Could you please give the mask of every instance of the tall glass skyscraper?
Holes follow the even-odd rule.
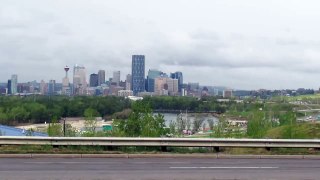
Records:
[[[11,79],[9,79],[7,85],[7,94],[12,94],[12,92],[11,87],[12,89],[11,83]]]
[[[55,95],[56,81],[54,80],[49,80],[48,87],[48,95],[50,96]]]
[[[132,58],[132,84],[132,90],[134,95],[136,95],[140,92],[144,92],[145,90],[145,56],[143,55],[133,55]]]
[[[18,83],[18,76],[15,74],[14,73],[11,77],[11,92],[14,96],[14,94],[18,93],[18,87],[17,89]]]

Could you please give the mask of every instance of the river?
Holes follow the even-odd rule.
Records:
[[[206,123],[206,127],[208,127],[207,119],[211,119],[215,122],[213,123],[216,124],[218,123],[218,118],[212,115],[213,114],[205,113],[183,113],[181,117],[190,119],[191,124],[193,124],[194,119],[198,116],[198,118],[202,118],[204,119],[204,123]],[[176,113],[160,113],[164,115],[165,123],[168,128],[171,121],[176,122],[178,114]]]

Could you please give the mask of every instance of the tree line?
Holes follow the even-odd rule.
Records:
[[[62,117],[84,117],[85,110],[89,108],[96,110],[101,116],[105,116],[112,115],[113,113],[121,111],[127,108],[130,108],[131,104],[129,100],[124,98],[112,96],[100,97],[79,96],[75,97],[71,97],[55,96],[51,97],[45,96],[34,96],[22,97],[14,96],[6,97],[2,96],[0,99],[0,124],[13,125],[24,123],[42,123],[50,121],[54,117],[59,120]]]
[[[131,109],[131,101],[127,98],[112,96],[101,97],[91,96],[77,96],[73,97],[59,96],[44,96],[37,95],[33,96],[28,96],[24,97],[14,96],[0,96],[0,124],[13,125],[24,123],[43,123],[48,121],[54,117],[58,119],[62,117],[84,117],[84,111],[88,108],[94,109],[103,117],[109,116],[117,112],[121,112],[125,109]],[[224,113],[230,105],[225,103],[218,103],[215,98],[208,97],[200,99],[189,97],[180,97],[161,96],[157,97],[145,97],[141,102],[149,105],[152,110],[162,109],[167,110],[181,110],[200,111],[204,112],[211,111],[215,111],[219,113]]]

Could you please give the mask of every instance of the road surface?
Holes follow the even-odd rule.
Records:
[[[41,180],[48,179],[79,179],[83,180],[92,179],[112,179],[116,180],[127,179],[181,179],[225,179],[229,180],[240,179],[277,179],[281,180],[320,179],[320,160],[294,159],[226,159],[168,158],[141,158],[137,159],[115,158],[107,158],[103,159],[93,158],[76,159],[68,158],[43,158],[35,159],[13,158],[0,158],[0,179],[15,179],[19,180],[24,179],[28,179],[32,180],[37,179]]]

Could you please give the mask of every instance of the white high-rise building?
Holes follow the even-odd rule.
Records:
[[[132,78],[131,74],[127,74],[126,79],[126,90],[131,90],[131,86]]]
[[[81,66],[76,64],[74,67],[73,76],[73,94],[76,95],[86,95],[87,93],[87,86],[86,75],[86,71],[84,66]]]
[[[113,74],[112,82],[116,83],[118,86],[120,83],[120,71],[114,71]]]
[[[47,85],[44,80],[41,80],[40,85],[40,92],[43,96],[44,95],[47,93]]]
[[[17,90],[18,82],[18,76],[15,74],[14,73],[11,77],[11,94],[13,94],[13,95],[19,92]]]
[[[105,83],[105,70],[99,70],[98,73],[98,86],[100,86],[100,85]]]

